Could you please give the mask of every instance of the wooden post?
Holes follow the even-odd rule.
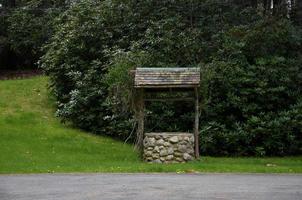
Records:
[[[137,138],[137,142],[136,147],[140,152],[141,157],[143,152],[143,148],[144,130],[144,91],[143,89],[139,89],[138,92],[138,99],[137,103],[138,111],[138,116],[137,114],[138,122]]]
[[[194,133],[195,149],[195,156],[197,160],[199,157],[199,104],[198,91],[197,87],[194,88],[195,94],[195,114],[194,129]]]

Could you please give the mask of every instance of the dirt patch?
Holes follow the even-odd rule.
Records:
[[[44,73],[40,70],[0,70],[0,80],[18,79],[30,78],[31,77],[41,75]]]

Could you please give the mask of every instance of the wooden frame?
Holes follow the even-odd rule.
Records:
[[[135,72],[135,82],[134,84],[136,89],[137,95],[136,103],[137,107],[138,130],[137,135],[137,146],[141,151],[142,154],[143,145],[144,131],[144,115],[145,101],[190,101],[194,102],[194,106],[195,110],[193,130],[194,138],[194,149],[195,157],[199,159],[199,127],[199,98],[198,91],[200,79],[200,72],[198,68],[146,68],[146,70],[139,68],[140,72],[144,73],[137,73],[137,69]],[[193,89],[194,93],[194,97],[190,98],[189,97],[179,98],[145,98],[145,94],[147,91],[147,89],[152,89],[154,93],[158,88],[162,93],[162,89],[180,89],[181,91]],[[154,77],[150,78],[148,72],[150,72]],[[163,77],[165,78],[163,81]]]

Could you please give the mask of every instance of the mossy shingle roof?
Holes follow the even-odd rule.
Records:
[[[163,88],[168,87],[166,88],[188,87],[196,87],[199,85],[200,81],[200,69],[198,68],[137,68],[135,71],[135,81],[134,86],[137,88]]]

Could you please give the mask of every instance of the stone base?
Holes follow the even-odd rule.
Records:
[[[161,133],[145,133],[144,142],[144,147],[143,157],[146,162],[159,163],[183,163],[194,159],[194,135],[190,133],[168,133],[165,132]]]

